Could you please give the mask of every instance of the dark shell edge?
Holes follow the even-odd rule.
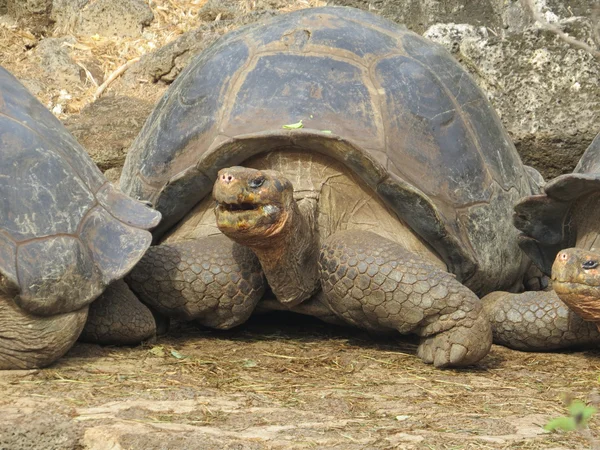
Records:
[[[153,206],[163,214],[163,220],[153,233],[157,239],[180,220],[203,198],[211,192],[218,171],[223,168],[239,164],[257,154],[288,146],[295,148],[318,152],[335,159],[342,163],[361,178],[400,217],[418,234],[435,249],[448,266],[449,270],[457,275],[457,279],[464,282],[474,274],[477,268],[476,257],[469,252],[470,244],[458,241],[457,232],[447,228],[449,222],[426,194],[390,173],[364,150],[339,136],[308,129],[288,131],[268,131],[239,136],[222,142],[205,153],[197,164],[171,178],[158,194]],[[256,149],[252,153],[249,149]]]
[[[519,239],[519,244],[522,249],[545,274],[550,275],[552,266],[557,253],[561,250],[575,245],[576,235],[569,225],[569,220],[573,206],[577,200],[591,193],[600,191],[600,173],[574,173],[562,175],[547,183],[543,194],[526,197],[517,204],[514,209],[513,223],[521,232]]]

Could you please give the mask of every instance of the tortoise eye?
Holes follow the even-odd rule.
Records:
[[[248,186],[249,184],[249,187],[254,189],[259,187],[262,186],[265,180],[265,178],[261,176],[259,177],[258,177],[249,181]]]
[[[599,265],[598,261],[592,260],[588,260],[583,263],[582,264],[582,268],[588,270],[586,269],[591,269],[595,268]]]

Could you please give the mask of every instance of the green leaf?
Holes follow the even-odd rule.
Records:
[[[548,422],[544,427],[545,430],[550,431],[560,430],[567,431],[571,431],[587,427],[587,424],[593,414],[597,413],[597,408],[591,406],[587,406],[582,400],[573,400],[568,407],[569,413],[569,417],[559,417]]]
[[[165,356],[164,348],[161,346],[153,346],[148,352],[158,357],[162,357]]]
[[[569,412],[571,416],[575,419],[577,426],[582,427],[586,427],[587,423],[593,414],[597,412],[596,408],[591,406],[587,406],[583,401],[579,400],[574,400],[569,407]]]
[[[550,420],[543,428],[547,431],[557,431],[555,430],[571,431],[575,430],[577,427],[576,420],[572,417],[561,417]]]
[[[303,128],[303,124],[301,119],[299,122],[292,124],[283,125],[283,128],[286,129],[298,129]]]
[[[172,356],[178,359],[183,359],[187,357],[183,355],[176,350],[171,350],[171,352],[170,352]]]
[[[323,133],[331,134],[333,132],[329,130],[321,130],[322,134]]]
[[[253,360],[249,359],[248,359],[244,361],[243,367],[248,368],[252,368],[257,366],[257,362]]]

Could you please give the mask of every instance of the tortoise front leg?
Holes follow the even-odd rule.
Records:
[[[39,316],[28,313],[16,306],[12,298],[0,293],[0,370],[9,369],[27,369],[44,367],[52,363],[66,353],[76,341],[86,321],[88,307],[72,312],[50,316]]]
[[[476,363],[488,353],[492,342],[491,328],[480,302],[475,294],[456,280],[454,276],[444,271],[397,244],[374,233],[363,231],[344,231],[329,237],[322,247],[319,262],[319,266],[323,290],[330,307],[339,317],[356,326],[376,331],[396,330],[403,334],[413,333],[422,337],[417,353],[424,361],[437,367],[464,366]]]
[[[246,248],[234,243],[222,234],[195,240],[183,241],[151,247],[126,279],[132,289],[142,301],[168,317],[186,320],[195,320],[205,326],[222,329],[228,329],[246,321],[263,295],[266,285],[260,265],[255,255]]]
[[[88,318],[79,340],[83,342],[89,342],[104,345],[135,345],[156,335],[156,323],[152,313],[144,304],[139,301],[123,280],[118,280],[110,285],[89,307]]]
[[[595,323],[585,321],[560,300],[554,291],[532,291],[518,294],[503,292],[494,292],[482,298],[484,309],[490,320],[493,332],[494,343],[519,350],[532,351],[547,351],[579,346],[596,345],[600,344],[600,333]]]

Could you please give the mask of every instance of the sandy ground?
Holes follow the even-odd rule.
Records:
[[[566,353],[521,353],[497,346],[474,368],[459,370],[438,370],[421,362],[415,355],[416,343],[403,339],[383,340],[352,329],[336,328],[302,316],[272,315],[255,318],[235,331],[219,332],[176,324],[168,336],[135,348],[112,348],[78,343],[67,355],[51,367],[38,371],[0,373],[0,448],[186,449],[282,449],[286,448],[393,449],[557,449],[594,448],[599,420],[593,416],[588,431],[546,433],[542,428],[550,419],[567,414],[566,404],[575,398],[597,403],[600,366],[599,350]]]

